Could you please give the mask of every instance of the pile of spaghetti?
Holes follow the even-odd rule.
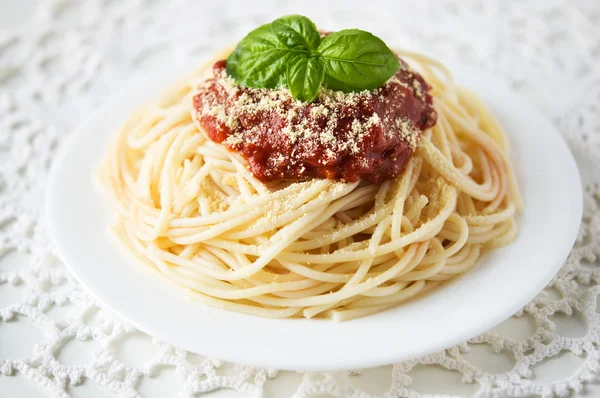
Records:
[[[193,123],[192,96],[206,76],[204,68],[134,114],[119,131],[101,168],[100,179],[119,211],[112,229],[127,250],[205,303],[225,309],[267,317],[330,317],[339,321],[363,316],[391,308],[470,269],[484,251],[510,243],[516,235],[515,215],[520,203],[505,136],[486,106],[472,94],[455,85],[448,70],[435,61],[414,53],[398,52],[429,83],[438,119],[434,127],[424,131],[414,154],[398,177],[379,184],[324,179],[263,183],[255,178],[237,154],[212,141]]]

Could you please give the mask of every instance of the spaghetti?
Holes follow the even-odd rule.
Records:
[[[399,177],[378,184],[318,179],[298,182],[280,181],[262,183],[253,176],[239,156],[207,138],[192,120],[192,99],[196,89],[206,77],[204,68],[134,114],[119,131],[100,170],[101,182],[114,201],[117,214],[112,230],[127,250],[176,284],[190,290],[201,302],[229,310],[273,318],[327,316],[339,321],[363,316],[391,308],[470,269],[484,251],[510,243],[516,235],[515,215],[521,205],[509,157],[507,141],[498,123],[478,97],[455,85],[448,70],[434,60],[413,53],[399,52],[429,82],[438,118],[437,124],[424,132],[414,154]]]

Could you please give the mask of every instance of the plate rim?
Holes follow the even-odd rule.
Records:
[[[275,349],[268,355],[256,355],[257,351],[252,350],[254,357],[237,355],[231,350],[223,350],[222,345],[209,341],[199,350],[193,347],[183,346],[177,336],[156,332],[156,328],[131,316],[131,312],[114,306],[114,300],[107,299],[107,295],[97,291],[93,284],[82,274],[82,270],[69,252],[68,244],[57,237],[61,236],[59,223],[56,212],[56,201],[60,194],[57,190],[60,184],[55,184],[60,174],[61,166],[68,157],[70,149],[93,121],[114,107],[114,103],[127,97],[136,86],[152,81],[157,91],[179,79],[182,73],[190,70],[189,65],[200,65],[202,62],[194,62],[167,67],[162,66],[159,70],[139,76],[131,81],[115,94],[108,97],[101,107],[89,115],[63,140],[54,157],[49,175],[45,198],[46,219],[51,237],[63,262],[78,282],[97,302],[140,330],[178,347],[207,356],[249,365],[290,370],[335,370],[363,368],[388,364],[417,357],[439,351],[461,343],[490,329],[511,316],[529,302],[552,280],[570,253],[578,233],[583,209],[583,198],[580,174],[575,161],[563,137],[549,121],[532,105],[509,89],[498,79],[465,66],[453,66],[450,70],[455,72],[459,70],[493,82],[497,89],[509,93],[508,97],[517,98],[522,109],[535,113],[535,117],[548,126],[552,137],[561,141],[558,145],[559,151],[563,151],[564,169],[569,169],[571,180],[570,192],[572,205],[570,211],[577,222],[571,222],[563,234],[566,238],[566,243],[558,250],[552,265],[546,273],[535,281],[535,287],[495,316],[493,320],[483,322],[477,327],[472,327],[447,339],[417,350],[413,349],[408,355],[394,349],[374,355],[353,359],[345,355],[331,355],[324,361],[312,360],[306,355],[300,358],[293,355],[277,354]],[[320,320],[294,320],[278,320],[288,322],[294,327],[294,322],[329,322]],[[114,131],[121,124],[122,120],[112,122]],[[211,311],[215,310],[201,305],[202,311]],[[140,105],[129,103],[130,111]],[[509,131],[509,140],[513,146],[515,141]],[[257,322],[271,323],[261,318],[255,318]],[[234,318],[247,315],[228,313]],[[167,286],[166,278],[160,277],[161,283]],[[363,323],[373,316],[361,318]],[[106,198],[100,198],[104,202],[106,206]],[[176,69],[178,73],[169,73]],[[160,80],[163,84],[155,83]],[[165,76],[168,70],[169,76]],[[93,193],[100,196],[98,192]]]

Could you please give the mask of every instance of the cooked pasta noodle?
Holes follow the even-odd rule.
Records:
[[[199,71],[132,115],[115,137],[100,171],[101,182],[114,201],[117,216],[112,230],[130,252],[176,284],[188,289],[204,303],[233,311],[274,318],[324,316],[343,321],[388,309],[459,275],[475,265],[482,252],[510,243],[517,233],[514,217],[521,204],[509,157],[507,140],[499,124],[476,96],[454,84],[448,69],[433,60],[414,53],[398,52],[430,83],[438,118],[436,126],[424,132],[417,149],[400,176],[380,184],[314,179],[302,182],[261,183],[247,169],[242,158],[204,136],[192,118],[192,96],[205,75]]]

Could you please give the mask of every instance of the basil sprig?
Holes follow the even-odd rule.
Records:
[[[242,39],[227,60],[227,73],[246,87],[274,89],[284,85],[289,88],[294,99],[310,102],[315,98],[321,85],[344,92],[371,90],[380,86],[401,68],[398,59],[383,41],[370,33],[356,29],[342,30],[328,35],[322,38],[314,23],[306,17],[298,15],[289,15],[259,27]]]

